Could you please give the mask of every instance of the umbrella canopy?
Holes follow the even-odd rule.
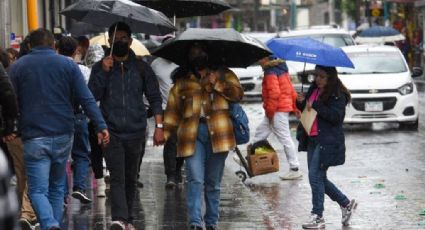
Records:
[[[107,27],[119,21],[129,24],[133,31],[143,33],[157,35],[163,35],[171,33],[176,30],[172,22],[162,13],[144,6],[135,3],[129,0],[80,0],[61,11],[61,14],[79,21],[89,23],[101,27]]]
[[[405,38],[400,32],[395,29],[390,27],[378,26],[374,26],[369,28],[362,31],[355,39],[356,42],[361,43],[378,43],[393,42],[398,41],[406,39]]]
[[[183,18],[185,17],[202,16],[213,15],[218,14],[226,10],[231,9],[231,6],[226,2],[222,0],[133,0],[140,4],[159,11],[163,12],[166,16],[171,17]]]
[[[96,26],[92,24],[86,23],[84,22],[74,21],[68,31],[72,36],[79,36],[91,34],[95,34],[103,32],[105,32],[106,28],[107,27],[102,27]]]
[[[137,56],[141,56],[150,55],[149,51],[147,49],[143,44],[143,43],[138,40],[133,38],[132,44],[130,48],[134,51]],[[107,40],[108,38],[107,32],[106,34],[102,34],[94,37],[90,39],[90,45],[94,45],[96,44],[101,45],[105,45],[109,47],[109,44]]]
[[[241,34],[233,29],[188,29],[177,37],[166,42],[153,52],[152,54],[169,60],[179,65],[184,66],[187,64],[187,56],[188,50],[193,43],[200,42],[206,45],[209,58],[213,63],[223,65],[229,67],[241,67],[245,68],[262,58],[271,55],[271,52],[259,41],[251,37]]]
[[[341,67],[345,67],[354,68],[354,65],[345,53],[341,48],[331,46],[308,37],[306,38],[295,38],[291,39],[277,38],[272,39],[267,42],[267,46],[272,50],[274,54],[280,58],[287,60],[316,64],[326,66]]]

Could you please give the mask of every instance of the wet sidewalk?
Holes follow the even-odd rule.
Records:
[[[145,156],[143,161],[140,181],[144,183],[144,187],[139,189],[135,206],[136,219],[134,223],[137,230],[141,230],[145,229],[184,230],[189,228],[187,222],[187,214],[184,184],[174,189],[166,190],[165,185],[166,178],[162,160],[162,147],[147,147]],[[222,184],[221,204],[220,211],[219,229],[224,230],[229,229],[238,229],[243,230],[256,229],[266,229],[263,217],[263,212],[247,187],[241,183],[232,170],[226,167]],[[88,205],[81,205],[78,200],[71,198],[64,219],[64,229],[86,230],[90,229],[99,230],[108,229],[111,221],[110,212],[110,201],[108,197],[104,198],[96,198],[92,190],[88,192],[93,198],[93,203]]]

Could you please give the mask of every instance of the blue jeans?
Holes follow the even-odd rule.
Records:
[[[70,153],[73,141],[73,135],[70,134],[56,136],[35,138],[23,141],[24,147],[24,157],[28,181],[28,191],[31,202],[41,226],[41,230],[46,230],[54,226],[59,227],[62,220],[63,212],[63,207],[64,189],[66,177],[66,163]]]
[[[86,115],[82,114],[77,114],[75,121],[75,126],[74,140],[71,153],[71,157],[73,161],[72,165],[73,173],[73,190],[79,190],[86,191],[87,185],[87,178],[89,170],[90,164],[89,158],[90,150],[89,138],[88,123]],[[65,189],[66,195],[69,194],[68,189],[68,183],[66,183],[66,187]]]
[[[220,189],[221,179],[222,179],[225,163],[228,153],[213,153],[207,126],[205,123],[200,123],[198,129],[198,133],[195,152],[192,156],[185,158],[186,163],[187,183],[188,181],[186,190],[187,194],[187,205],[189,212],[189,223],[192,225],[202,226],[203,219],[206,226],[216,226],[218,221],[219,215]],[[202,216],[202,195],[203,191],[206,208],[206,212],[204,218]]]
[[[328,179],[326,174],[327,170],[320,169],[320,146],[315,138],[310,138],[308,146],[308,159],[309,180],[312,192],[312,198],[313,208],[311,213],[321,216],[323,215],[324,207],[324,194],[328,195],[332,200],[337,202],[340,206],[346,206],[349,202],[348,198],[330,181]]]

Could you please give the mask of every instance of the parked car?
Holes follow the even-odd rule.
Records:
[[[353,46],[355,43],[350,33],[346,30],[338,28],[334,28],[329,26],[317,26],[309,29],[296,30],[288,31],[283,31],[279,33],[279,37],[284,38],[298,38],[309,37],[335,47]],[[302,89],[305,91],[308,89],[308,85],[311,80],[308,79],[309,75],[313,72],[315,65],[311,64],[306,64],[298,62],[286,61],[289,69],[289,73],[294,84],[294,86],[298,92],[301,92],[301,82],[307,86]],[[302,73],[305,68],[305,74]]]
[[[256,63],[246,68],[231,68],[232,71],[237,75],[244,90],[244,101],[256,101],[261,100],[262,91],[262,87],[263,71],[261,67],[258,63]],[[252,37],[260,41],[265,44],[268,40],[278,35],[275,33],[266,33],[256,32],[254,33],[245,33],[245,35]]]
[[[422,75],[422,69],[416,68],[411,72],[404,57],[398,48],[391,46],[358,45],[360,46],[342,47],[353,63],[356,69],[346,68],[337,68],[339,77],[350,91],[352,95],[352,102],[347,106],[345,121],[347,123],[398,122],[401,129],[418,130],[418,125],[419,114],[418,107],[418,93],[412,77],[417,77]]]

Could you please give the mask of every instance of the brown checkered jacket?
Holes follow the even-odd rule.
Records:
[[[217,71],[210,73],[219,75],[217,82],[213,85],[206,80],[199,80],[193,75],[178,79],[176,83],[172,88],[169,95],[167,105],[164,116],[164,128],[165,136],[167,140],[171,133],[177,131],[177,157],[186,157],[194,154],[201,109],[201,105],[203,105],[212,144],[212,149],[214,153],[227,152],[236,146],[232,123],[229,114],[229,101],[233,102],[237,102],[241,100],[243,96],[243,90],[236,75],[230,69],[224,69],[224,77]]]

